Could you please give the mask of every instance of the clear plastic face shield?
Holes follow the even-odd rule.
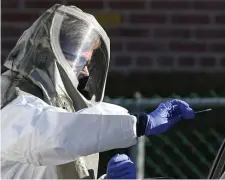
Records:
[[[101,35],[94,25],[85,20],[86,19],[82,16],[83,12],[78,13],[77,16],[64,12],[56,12],[55,19],[52,25],[53,32],[53,36],[56,40],[55,44],[57,44],[55,49],[58,56],[58,61],[64,65],[61,67],[68,68],[72,70],[73,74],[77,79],[79,83],[77,87],[76,87],[79,91],[86,99],[91,100],[93,97],[96,102],[101,101],[102,92],[104,88],[105,84],[105,80],[108,69],[109,58],[107,48],[103,40]]]

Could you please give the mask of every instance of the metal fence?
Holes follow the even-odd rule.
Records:
[[[157,136],[144,137],[140,139],[138,144],[130,149],[130,155],[133,159],[137,167],[138,178],[166,177],[181,178],[207,178],[214,159],[225,136],[225,98],[221,97],[197,97],[199,96],[183,98],[174,95],[172,98],[179,98],[186,101],[196,110],[200,110],[204,108],[212,108],[213,112],[203,114],[198,116],[192,121],[183,121],[167,132],[161,135]],[[104,101],[120,105],[126,108],[131,112],[147,112],[151,111],[157,107],[159,103],[168,100],[169,98],[156,97],[147,99],[141,97],[140,93],[136,93],[134,99],[125,99],[121,98],[117,99],[113,99],[106,98]]]

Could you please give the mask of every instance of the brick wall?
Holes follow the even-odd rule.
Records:
[[[136,70],[149,71],[149,69],[154,70],[167,70],[210,71],[214,70],[221,71],[225,71],[225,0],[60,0],[2,0],[2,57],[5,57],[23,31],[45,10],[55,3],[74,4],[88,12],[94,13],[98,12],[115,13],[120,16],[122,20],[121,24],[107,24],[103,26],[107,31],[111,39],[112,51],[111,69],[121,69],[123,72],[125,66],[127,71]]]
[[[111,39],[111,64],[110,71],[106,88],[106,94],[112,97],[117,96],[124,96],[131,97],[135,91],[139,91],[146,96],[150,96],[156,93],[165,96],[175,93],[186,96],[191,92],[195,92],[205,95],[212,89],[224,95],[225,81],[225,0],[2,0],[2,58],[4,59],[19,37],[26,28],[30,26],[33,21],[48,8],[56,3],[71,4],[76,5],[85,11],[95,14],[103,25]],[[118,85],[115,91],[115,84]]]

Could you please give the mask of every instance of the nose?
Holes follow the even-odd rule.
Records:
[[[78,79],[81,78],[85,76],[89,76],[89,72],[87,66],[85,66],[82,71],[81,70],[78,74]]]

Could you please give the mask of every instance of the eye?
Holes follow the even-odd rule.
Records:
[[[72,61],[76,60],[77,56],[66,52],[64,50],[63,53],[65,57],[68,61]]]

